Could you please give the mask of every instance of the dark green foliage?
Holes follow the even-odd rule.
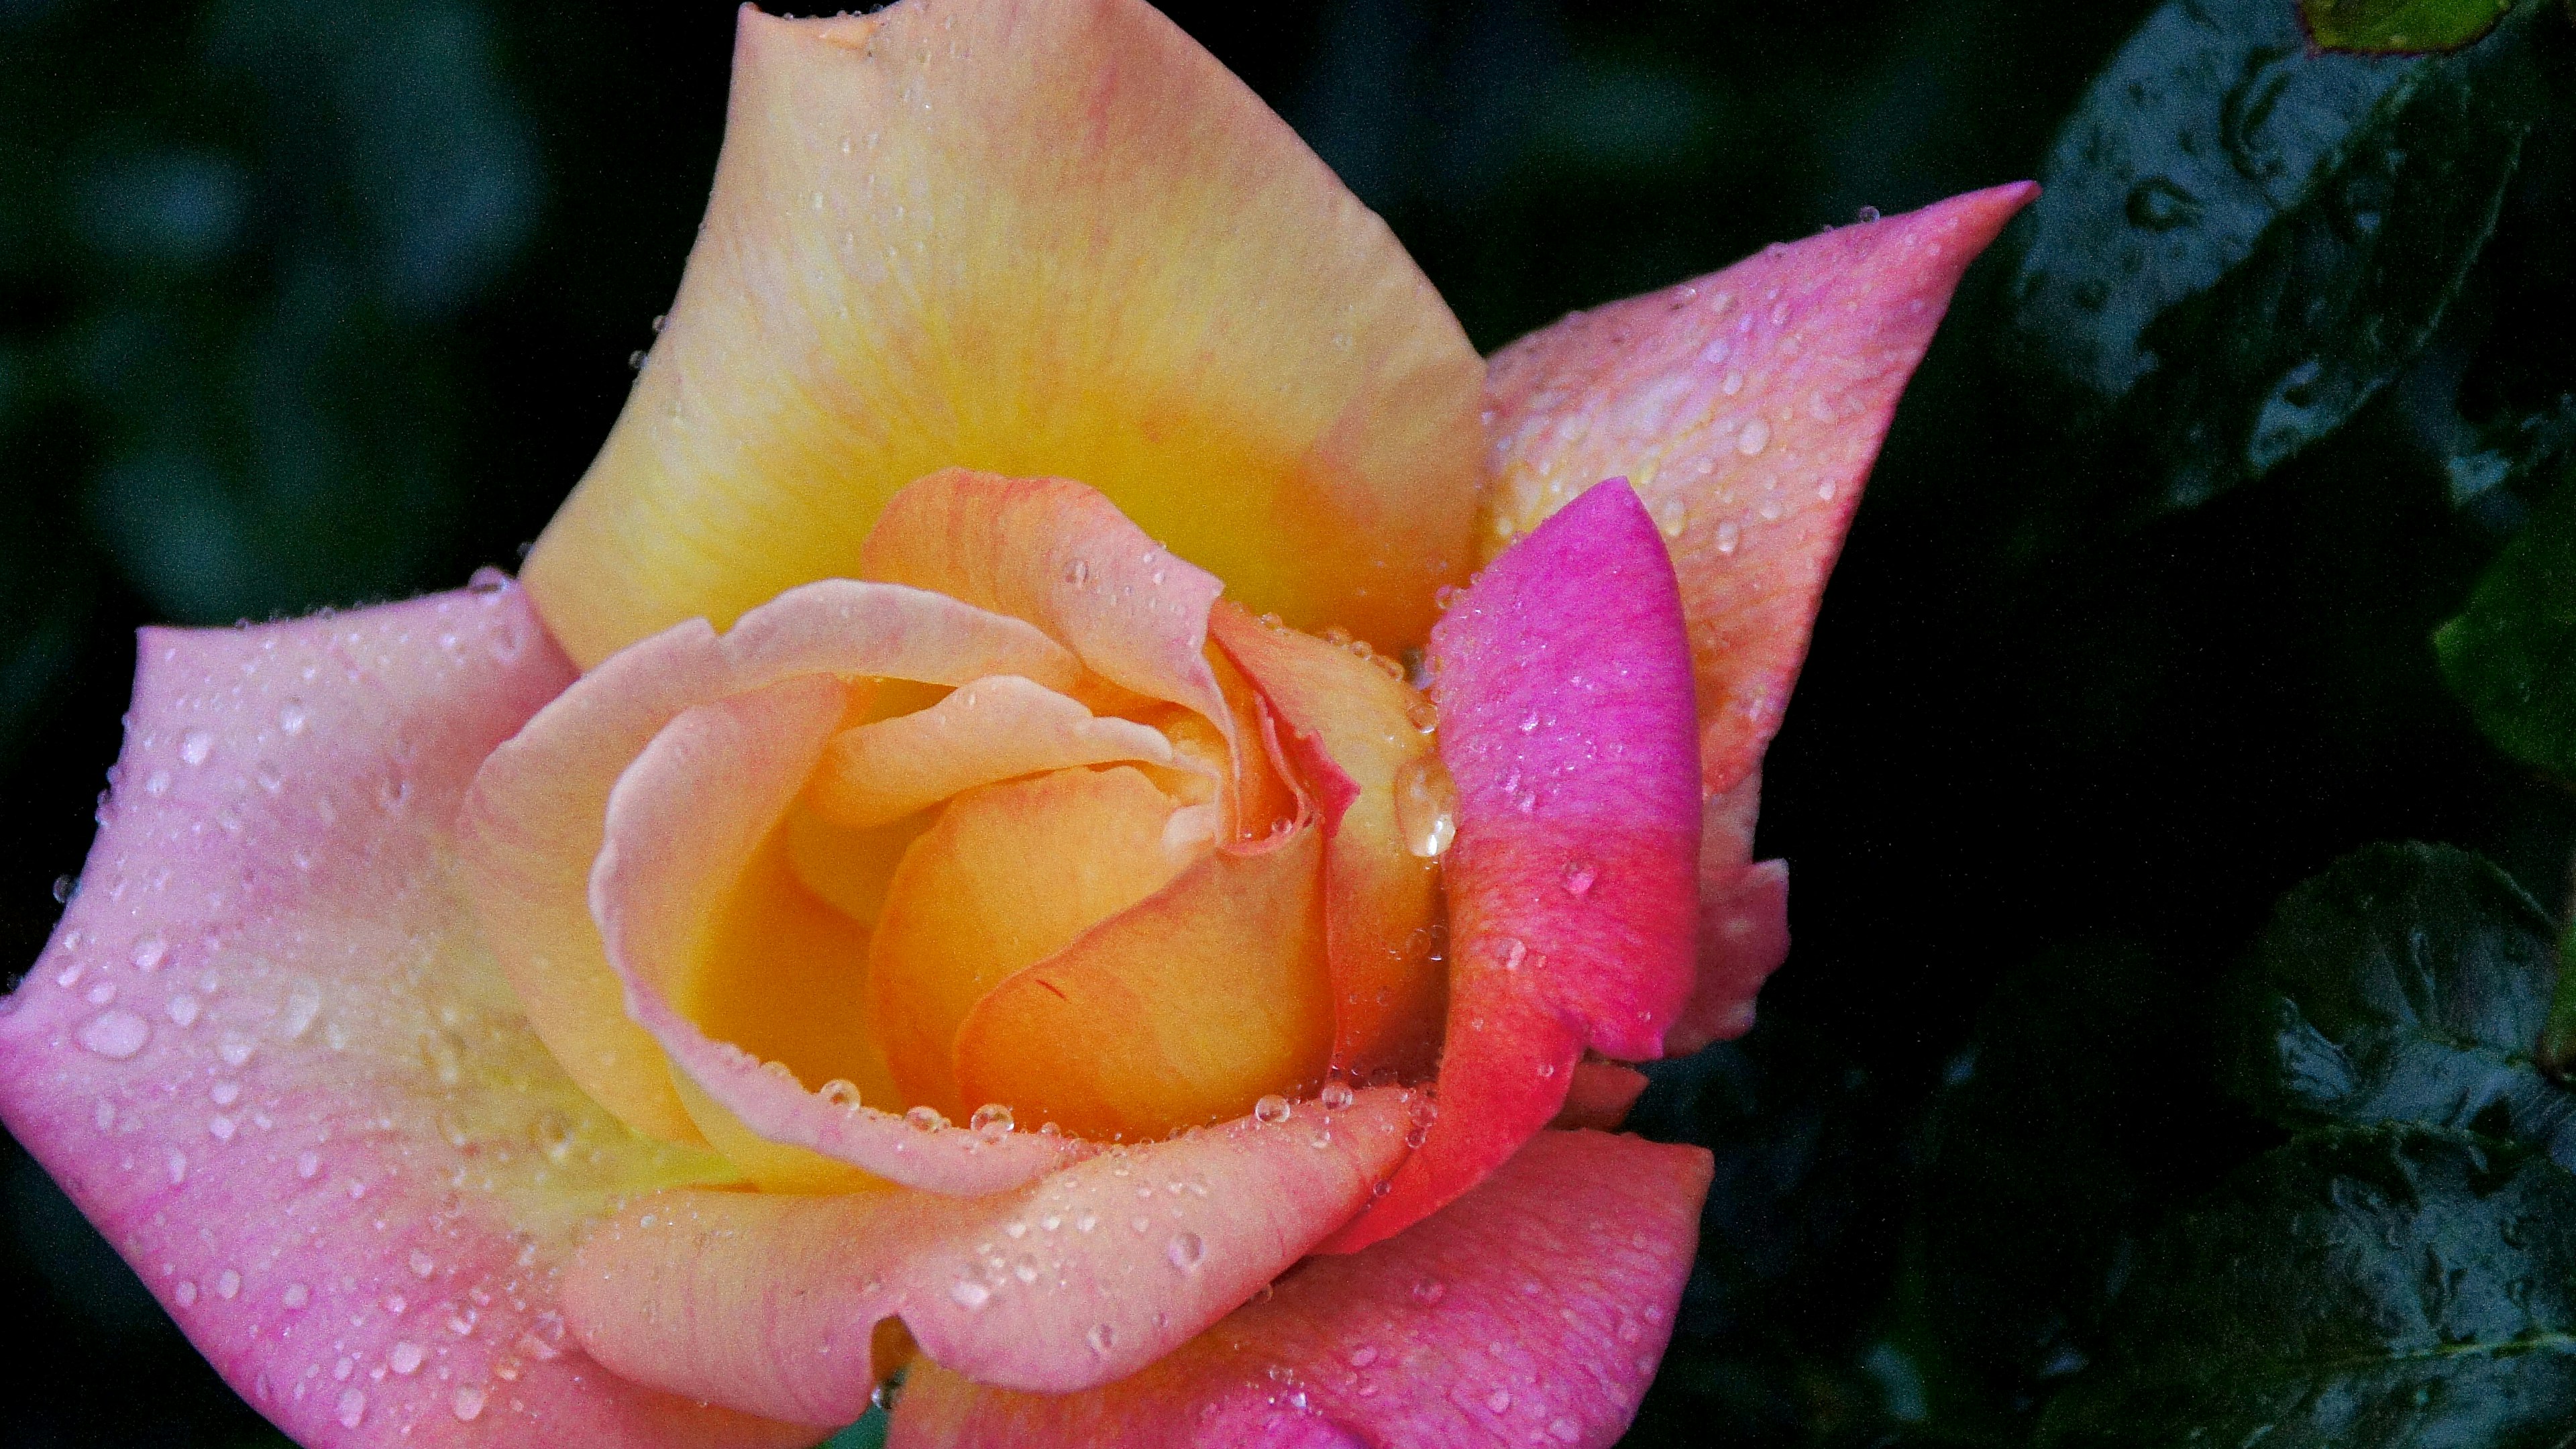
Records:
[[[2515,0],[2301,0],[2302,13],[2310,34],[2321,47],[2364,52],[2415,52],[2453,49],[2476,40],[2491,30],[2512,7]]]
[[[2576,1098],[2540,1074],[2532,1056],[2558,977],[2550,918],[2494,865],[2454,848],[2410,844],[2368,846],[2287,894],[2256,943],[2221,1012],[2221,1073],[2231,1093],[2285,1127],[2408,1121],[2528,1142],[2565,1163],[2576,1163]]]
[[[2424,1127],[2326,1128],[2257,1159],[2144,1245],[2114,1310],[2105,1359],[2049,1404],[2035,1441],[2046,1448],[2255,1444],[2300,1449],[2534,1449],[2562,1444],[2576,1418],[2576,1178],[2529,1149]]]
[[[2528,527],[2513,539],[2479,581],[2463,612],[2443,627],[2434,640],[2445,679],[2489,737],[2515,757],[2563,778],[2576,779],[2576,487],[2562,483]]]

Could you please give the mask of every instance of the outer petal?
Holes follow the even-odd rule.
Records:
[[[879,1323],[896,1314],[928,1357],[987,1382],[1052,1392],[1087,1388],[1142,1368],[1246,1300],[1349,1214],[1402,1154],[1410,1094],[1380,1089],[1333,1115],[1305,1103],[1283,1124],[1248,1121],[1094,1159],[1015,1192],[963,1201],[906,1193],[800,1198],[763,1194],[681,1192],[642,1202],[588,1243],[566,1284],[568,1312],[581,1343],[616,1372],[684,1394],[809,1423],[843,1424],[866,1410],[872,1387],[899,1364],[879,1359]]]
[[[807,674],[696,707],[664,729],[619,780],[606,811],[605,841],[592,874],[590,900],[606,952],[623,982],[628,1012],[708,1103],[768,1143],[796,1151],[745,1161],[767,1185],[848,1189],[815,1157],[856,1167],[883,1179],[946,1193],[990,1193],[1028,1182],[1085,1149],[1074,1141],[1023,1133],[993,1141],[958,1128],[919,1129],[875,1107],[831,1103],[732,1044],[712,1040],[680,1007],[702,962],[710,925],[793,803],[837,726],[842,702],[836,680]],[[864,998],[863,960],[851,960],[845,989],[853,1000]],[[725,1117],[699,1117],[711,1136],[728,1128]],[[727,1141],[729,1156],[746,1145]]]
[[[583,1089],[639,1130],[680,1142],[699,1139],[650,1036],[627,1016],[620,984],[601,949],[587,894],[612,787],[656,733],[686,708],[802,674],[884,675],[955,686],[992,674],[1017,674],[1062,691],[1096,687],[1071,655],[1031,626],[924,592],[892,585],[828,581],[792,591],[753,613],[722,638],[701,622],[679,626],[591,671],[492,755],[475,779],[457,823],[460,861],[474,907],[536,1030]]]
[[[1548,1133],[1533,1141],[1474,1192],[1399,1237],[1349,1257],[1312,1261],[1280,1283],[1274,1298],[1242,1309],[1144,1372],[1085,1394],[1050,1396],[983,1387],[958,1374],[923,1365],[908,1380],[890,1435],[891,1449],[1035,1449],[1112,1444],[1140,1449],[1477,1449],[1544,1445],[1603,1449],[1625,1430],[1660,1359],[1690,1260],[1711,1164],[1705,1151],[1590,1133]]]
[[[1629,487],[1615,480],[1589,491],[1488,567],[1432,634],[1432,689],[1441,711],[1440,752],[1458,786],[1458,836],[1446,860],[1452,936],[1451,1000],[1439,1085],[1442,1113],[1385,1198],[1327,1246],[1350,1252],[1398,1232],[1469,1190],[1559,1113],[1585,1047],[1625,1060],[1653,1057],[1691,989],[1701,822],[1686,645],[1669,563],[1653,525]]]
[[[1325,872],[1326,926],[1335,1011],[1334,1068],[1363,1075],[1381,1066],[1411,1071],[1428,1065],[1437,1042],[1446,989],[1432,929],[1440,915],[1438,865],[1406,848],[1397,787],[1437,759],[1432,738],[1419,726],[1428,704],[1408,686],[1346,649],[1302,632],[1264,626],[1235,605],[1223,604],[1210,615],[1215,634],[1290,732],[1311,745],[1306,772],[1317,795],[1329,836]]]
[[[560,1335],[555,1279],[587,1221],[625,1194],[725,1173],[709,1155],[639,1140],[583,1096],[524,1025],[448,871],[449,823],[476,765],[572,676],[520,595],[506,586],[246,631],[146,631],[119,782],[77,897],[44,957],[0,1015],[0,1115],[125,1255],[202,1351],[251,1402],[307,1446],[785,1445],[813,1435],[660,1396],[602,1372]]]
[[[1780,245],[1695,282],[1577,314],[1515,343],[1495,356],[1486,399],[1492,478],[1483,505],[1490,554],[1605,477],[1627,477],[1670,542],[1689,625],[1707,788],[1727,791],[1752,771],[1778,724],[1806,647],[1821,591],[1905,383],[1924,354],[1962,272],[2038,188],[2020,183],[1956,197],[1923,210]]]
[[[1480,360],[1393,237],[1249,90],[1142,0],[914,0],[872,16],[799,23],[743,13],[726,141],[705,224],[665,330],[601,456],[529,560],[530,587],[574,657],[586,664],[693,615],[724,622],[788,586],[851,572],[861,540],[894,490],[944,465],[1078,477],[1107,489],[1137,521],[1256,603],[1309,625],[1340,623],[1397,646],[1428,628],[1432,589],[1464,574],[1475,487]]]

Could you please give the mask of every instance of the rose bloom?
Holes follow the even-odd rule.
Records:
[[[1607,1445],[1630,1423],[1670,1333],[1711,1168],[1705,1152],[1614,1134],[1650,1060],[1739,1032],[1786,945],[1784,867],[1748,854],[1758,777],[1830,566],[1889,417],[1964,267],[2031,192],[2010,186],[1776,247],[1721,274],[1568,319],[1483,361],[1387,230],[1242,85],[1141,0],[911,0],[867,18],[741,21],[726,145],[681,292],[621,419],[514,582],[262,628],[145,632],[126,742],[79,895],[0,1021],[0,1110],[234,1387],[305,1445],[757,1446],[813,1443],[909,1366],[890,1432],[898,1445]]]

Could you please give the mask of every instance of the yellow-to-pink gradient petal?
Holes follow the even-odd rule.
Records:
[[[674,1141],[701,1140],[652,1038],[627,1015],[622,987],[602,950],[588,895],[611,789],[659,730],[687,708],[803,674],[855,679],[881,675],[957,687],[990,675],[1013,674],[1067,692],[1099,687],[1073,656],[1029,624],[901,586],[830,581],[795,590],[746,616],[723,637],[701,622],[676,627],[584,675],[485,761],[458,817],[458,854],[469,896],[533,1026],[583,1089],[639,1130]]]
[[[973,681],[926,708],[902,716],[857,726],[836,737],[807,793],[810,804],[836,823],[856,828],[884,825],[979,786],[1056,769],[1122,762],[1170,765],[1175,758],[1168,740],[1151,727],[1115,717],[1097,717],[1073,699],[1012,675]]]
[[[1287,731],[1322,756],[1305,773],[1336,778],[1310,781],[1326,826],[1325,923],[1335,1009],[1334,1068],[1363,1076],[1382,1067],[1411,1073],[1428,1067],[1440,1040],[1447,985],[1433,935],[1441,914],[1437,848],[1447,842],[1407,841],[1407,831],[1454,829],[1454,820],[1408,819],[1398,801],[1400,787],[1419,793],[1436,756],[1427,700],[1403,681],[1346,648],[1298,631],[1263,624],[1228,602],[1211,613],[1212,628],[1221,645],[1262,694]]]
[[[1078,1445],[1146,1449],[1524,1449],[1531,1445],[1606,1449],[1631,1423],[1671,1332],[1712,1167],[1706,1151],[1590,1132],[1550,1132],[1532,1141],[1476,1190],[1402,1234],[1349,1257],[1312,1260],[1279,1284],[1274,1297],[1241,1309],[1142,1372],[1084,1393],[1047,1395],[986,1386],[932,1364],[914,1370],[894,1415],[889,1449],[1026,1449]]]
[[[1143,0],[911,0],[875,14],[805,22],[742,12],[727,130],[705,223],[666,325],[605,448],[530,557],[526,578],[549,624],[583,665],[693,616],[724,624],[789,586],[855,572],[861,542],[895,490],[944,466],[1078,478],[1105,489],[1146,531],[1225,579],[1246,601],[1311,627],[1340,623],[1393,648],[1417,642],[1431,623],[1434,587],[1460,581],[1470,560],[1482,365],[1446,308],[1388,231],[1247,88]]]
[[[1060,951],[1010,977],[975,1005],[956,1034],[956,1069],[966,1098],[1008,1103],[1032,1121],[1051,1121],[1094,1140],[1151,1138],[1245,1113],[1264,1095],[1309,1086],[1321,1079],[1332,1047],[1333,1016],[1321,901],[1323,835],[1310,823],[1267,849],[1209,851],[1158,893],[1095,926]]]
[[[747,978],[767,961],[724,955],[723,907],[774,847],[780,826],[843,717],[842,685],[829,675],[804,674],[689,709],[664,728],[621,776],[608,804],[604,841],[590,881],[590,902],[607,956],[622,981],[628,1012],[668,1056],[687,1107],[713,1142],[764,1187],[788,1191],[843,1191],[869,1187],[862,1174],[911,1187],[967,1196],[1015,1187],[1085,1153],[1084,1143],[1032,1134],[988,1136],[939,1122],[917,1127],[878,1105],[818,1091],[831,1082],[800,1082],[793,1066],[712,1036],[687,1007],[711,994],[731,997],[749,1013],[786,1015],[809,1005]],[[867,961],[854,955],[805,969],[830,980],[847,1001],[818,1010],[864,1021]],[[813,1071],[855,1071],[874,1044],[853,1040]]]
[[[1175,804],[1134,768],[1069,770],[977,790],[954,800],[904,857],[871,941],[869,989],[891,1068],[912,1099],[959,1117],[990,1100],[1028,1109],[1036,1104],[1006,1096],[977,1096],[978,1085],[961,1086],[955,1047],[959,1028],[980,999],[1009,977],[1066,947],[1086,931],[1154,894],[1208,848],[1205,839],[1166,842]]]
[[[1091,1387],[1139,1370],[1248,1300],[1357,1207],[1400,1157],[1413,1106],[1407,1093],[1381,1088],[1329,1112],[1307,1101],[1280,1122],[1245,1120],[1164,1142],[1116,1150],[1016,1191],[963,1200],[900,1193],[821,1197],[681,1191],[636,1204],[588,1243],[565,1283],[568,1318],[581,1344],[617,1373],[676,1393],[798,1422],[837,1426],[865,1412],[873,1386],[899,1365],[880,1358],[880,1323],[897,1316],[929,1359],[982,1381],[1057,1394]]]
[[[1482,548],[1487,558],[1607,477],[1625,477],[1654,517],[1674,558],[1690,632],[1707,789],[1724,792],[1752,771],[1778,724],[1807,645],[1822,590],[1905,384],[1924,354],[1964,270],[2038,189],[2025,182],[1962,195],[1914,212],[1770,247],[1715,275],[1572,315],[1495,355],[1486,398],[1492,478],[1484,497]]]
[[[499,583],[407,603],[248,630],[146,631],[117,782],[76,896],[45,953],[0,1014],[0,1113],[246,1401],[312,1449],[792,1446],[816,1436],[651,1391],[602,1370],[563,1332],[556,1281],[588,1226],[627,1196],[732,1176],[711,1153],[639,1138],[580,1091],[524,1022],[453,874],[451,822],[478,763],[573,677],[517,589]]]

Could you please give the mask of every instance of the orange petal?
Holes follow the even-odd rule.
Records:
[[[802,674],[913,679],[954,686],[992,674],[1018,674],[1060,690],[1091,686],[1078,661],[1027,623],[986,613],[916,589],[832,580],[793,591],[748,615],[722,638],[702,623],[684,624],[610,660],[581,678],[485,761],[458,817],[458,856],[469,898],[534,1027],[580,1086],[636,1129],[671,1141],[696,1141],[701,1136],[671,1083],[653,1039],[626,1015],[622,989],[601,948],[587,895],[611,788],[659,730],[688,707]]]
[[[590,903],[603,946],[622,984],[628,1011],[689,1085],[682,1104],[746,1171],[778,1188],[847,1187],[857,1180],[834,1162],[907,1185],[958,1195],[997,1191],[1028,1181],[1086,1150],[1081,1145],[1027,1134],[989,1138],[960,1128],[917,1129],[883,1110],[810,1092],[789,1067],[714,1038],[681,1008],[691,1000],[715,997],[770,1018],[820,1008],[766,989],[756,975],[776,962],[725,957],[727,912],[775,844],[780,825],[842,720],[843,687],[830,675],[803,674],[687,710],[665,727],[620,777],[607,807],[604,840],[591,876]],[[853,957],[804,968],[848,997],[866,992]],[[793,1041],[797,1027],[772,1020],[745,1028]],[[838,1054],[842,1063],[864,1054],[861,1043],[806,1047]],[[741,973],[739,982],[710,981],[721,973]]]
[[[850,729],[834,740],[809,791],[813,806],[834,822],[851,828],[884,825],[980,785],[1067,767],[1130,761],[1169,765],[1174,757],[1169,741],[1153,728],[1118,718],[1096,718],[1077,701],[1014,675],[971,681],[927,709]]]
[[[1027,1449],[1031,1446],[1115,1445],[1122,1449],[1501,1449],[1505,1446],[1606,1449],[1630,1426],[1672,1331],[1712,1170],[1706,1151],[1590,1132],[1547,1133],[1532,1141],[1475,1191],[1397,1237],[1349,1257],[1310,1259],[1263,1301],[1247,1306],[1140,1372],[1082,1393],[1035,1393],[974,1383],[972,1374],[924,1364],[908,1379],[888,1436],[889,1449]]]
[[[1388,232],[1251,92],[1143,0],[912,0],[872,16],[797,22],[742,12],[726,138],[706,219],[664,331],[600,457],[532,554],[527,575],[551,626],[585,665],[689,616],[724,622],[791,585],[851,572],[863,538],[896,489],[944,465],[1079,478],[1104,488],[1151,533],[1227,579],[1248,601],[1305,625],[1342,624],[1396,647],[1427,631],[1435,586],[1461,581],[1470,545],[1482,364],[1437,296]]]
[[[299,1443],[321,1449],[437,1444],[618,1449],[782,1449],[814,1435],[663,1395],[604,1371],[564,1335],[556,1288],[582,1235],[629,1196],[732,1176],[710,1153],[638,1138],[582,1094],[523,1021],[450,874],[451,821],[478,763],[573,677],[520,593],[505,585],[244,630],[145,630],[117,785],[75,896],[45,953],[0,1013],[0,1118],[106,1236],[235,1390]]]
[[[1017,1191],[961,1201],[908,1192],[801,1198],[767,1194],[680,1192],[643,1200],[589,1241],[564,1284],[568,1317],[581,1344],[619,1375],[681,1394],[809,1424],[842,1424],[866,1411],[873,1385],[895,1367],[873,1352],[879,1324],[896,1314],[927,1357],[985,1382],[1058,1393],[1090,1387],[1140,1370],[1253,1296],[1359,1205],[1403,1153],[1410,1094],[1378,1089],[1329,1114],[1310,1101],[1278,1125],[1248,1121],[1098,1157]]]
[[[1488,557],[1584,490],[1609,477],[1626,477],[1655,517],[1675,560],[1690,630],[1706,788],[1724,792],[1747,775],[1778,727],[1828,573],[1906,381],[1925,352],[1963,270],[2037,189],[2027,182],[1959,196],[1919,211],[1775,246],[1709,277],[1575,315],[1512,344],[1494,357],[1487,399],[1493,479],[1483,504]]]
[[[1152,898],[1100,923],[1057,954],[1007,979],[975,1006],[956,1035],[956,1071],[968,1097],[1010,1103],[1024,1115],[1092,1138],[1149,1137],[1241,1114],[1263,1096],[1319,1080],[1329,1058],[1334,1022],[1320,907],[1321,832],[1309,826],[1262,852],[1210,852]]]
[[[954,800],[904,858],[870,944],[870,986],[889,1063],[910,1097],[958,1116],[988,1100],[1028,1110],[1031,1099],[961,1090],[954,1049],[958,1029],[978,1000],[1013,973],[1062,949],[1093,926],[1147,898],[1178,874],[1202,844],[1192,841],[1167,849],[1165,835],[1174,803],[1132,767],[1069,770],[977,790]]]
[[[1383,1066],[1411,1072],[1427,1066],[1440,1038],[1446,997],[1445,975],[1435,953],[1433,929],[1441,912],[1436,859],[1408,848],[1397,785],[1421,774],[1436,757],[1432,738],[1419,727],[1430,707],[1420,693],[1349,650],[1303,632],[1265,626],[1231,603],[1220,603],[1210,621],[1223,648],[1253,681],[1280,720],[1322,754],[1305,771],[1311,776],[1330,771],[1338,780],[1309,782],[1323,800],[1326,831],[1325,921],[1336,1018],[1332,1066],[1361,1076]]]

